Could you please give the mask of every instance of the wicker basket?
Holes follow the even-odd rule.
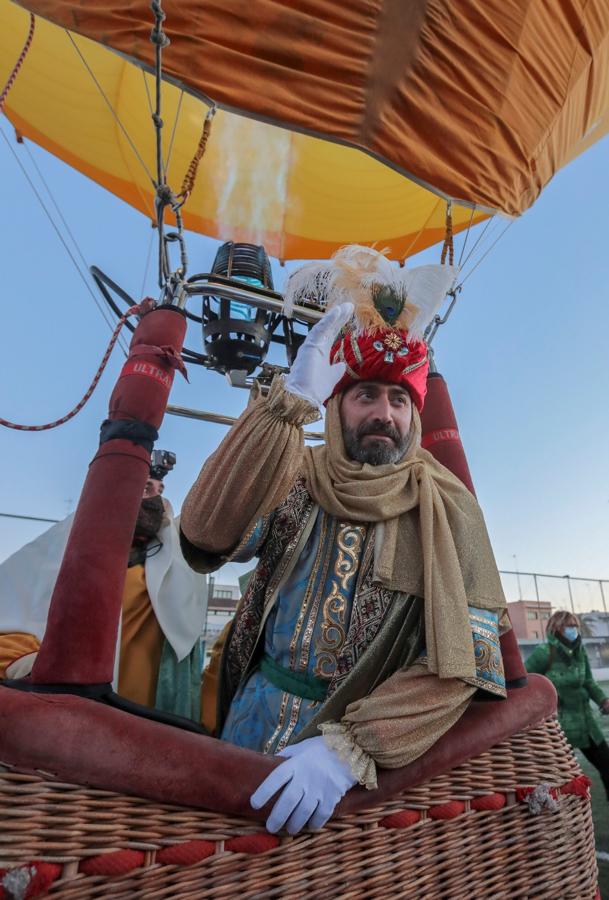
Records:
[[[592,900],[597,895],[594,833],[585,780],[557,722],[551,718],[447,773],[365,812],[333,819],[321,832],[281,839],[267,834],[259,824],[187,808],[156,804],[139,798],[57,782],[42,773],[33,776],[4,768],[0,776],[0,865],[11,870],[0,884],[30,883],[25,898],[48,891],[51,897],[76,898],[235,898],[419,898],[575,898]],[[526,790],[544,782],[557,789],[540,814],[533,814]]]

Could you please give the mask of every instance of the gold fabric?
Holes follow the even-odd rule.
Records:
[[[376,521],[377,532],[383,531],[378,569],[390,588],[423,597],[427,580],[430,602],[424,602],[428,656],[432,653],[441,678],[425,666],[416,663],[381,679],[385,659],[377,659],[380,685],[368,695],[348,705],[342,720],[321,725],[325,738],[347,758],[358,780],[372,788],[376,783],[375,760],[381,766],[398,767],[416,759],[459,719],[475,689],[458,678],[475,676],[472,638],[467,605],[503,610],[505,603],[478,503],[462,484],[420,447],[420,420],[415,417],[408,457],[397,466],[369,467],[345,458],[337,400],[330,401],[326,420],[327,440],[325,447],[304,448],[300,425],[314,420],[318,411],[285,391],[281,377],[274,380],[267,400],[258,399],[246,411],[207,462],[187,498],[180,523],[192,549],[201,548],[200,564],[205,566],[206,552],[228,556],[257,519],[277,506],[285,498],[296,475],[305,470],[310,494],[331,514],[351,522]],[[209,729],[215,725],[215,692],[217,681],[213,664],[203,680],[204,722]],[[374,645],[367,650],[373,660],[376,650]]]
[[[476,672],[468,606],[500,610],[505,609],[505,599],[481,511],[474,497],[457,478],[420,447],[421,425],[418,411],[414,407],[410,444],[404,459],[396,464],[373,466],[351,460],[345,452],[339,409],[340,397],[333,397],[327,404],[325,445],[305,449],[304,464],[308,490],[319,505],[333,516],[351,521],[376,523],[375,575],[387,589],[425,597],[425,632],[430,671],[444,678],[475,678]]]
[[[229,620],[214,643],[210,656],[210,660],[203,673],[201,689],[201,722],[211,735],[215,734],[217,717],[217,703],[220,675],[221,660],[224,647],[232,622]]]
[[[302,426],[318,419],[320,414],[308,402],[285,391],[282,378],[275,378],[267,399],[260,397],[247,407],[213,454],[209,457],[184,502],[180,520],[181,530],[192,545],[210,553],[227,556],[258,519],[274,510],[285,498],[301,469],[304,444]],[[185,556],[190,565],[197,569],[197,555],[184,546]]]
[[[227,556],[260,517],[272,511],[285,498],[298,473],[304,469],[308,490],[319,505],[333,516],[346,521],[377,523],[376,575],[388,589],[425,597],[425,629],[430,670],[444,678],[475,678],[476,672],[468,606],[504,610],[505,600],[482,515],[476,500],[458,479],[420,447],[420,418],[414,409],[411,442],[405,458],[398,465],[370,466],[352,461],[345,454],[339,411],[339,398],[332,398],[327,405],[325,445],[305,450],[301,426],[317,418],[317,411],[308,403],[286,392],[281,377],[274,379],[268,398],[254,401],[205,464],[182,509],[181,527],[190,544],[208,553]],[[198,567],[191,549],[183,548],[190,564]]]
[[[118,692],[121,696],[138,703],[153,707],[155,703],[156,689],[164,637],[153,610],[146,586],[144,566],[140,565],[128,568],[123,596]],[[6,667],[20,657],[38,650],[41,642],[33,635],[25,633],[2,633],[0,637],[0,679],[6,678]]]
[[[34,635],[27,633],[0,633],[0,679],[6,678],[6,668],[12,663],[19,658],[39,650],[40,643]]]
[[[164,638],[151,604],[146,585],[144,566],[139,565],[128,568],[123,596],[118,692],[122,696],[134,702],[153,707],[155,703],[158,675]]]
[[[456,679],[440,679],[421,664],[415,664],[407,669],[396,672],[368,696],[354,702],[348,706],[341,722],[328,722],[319,726],[327,743],[349,763],[357,779],[368,788],[376,787],[376,769],[374,763],[386,768],[398,768],[409,764],[419,757],[437,741],[462,716],[476,688]]]

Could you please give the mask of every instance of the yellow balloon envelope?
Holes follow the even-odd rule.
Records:
[[[218,110],[194,188],[183,210],[185,227],[212,237],[263,243],[269,254],[281,259],[329,257],[342,244],[354,242],[389,246],[393,258],[403,258],[440,240],[444,234],[445,202],[361,151]],[[137,65],[95,43],[38,18],[32,47],[9,95],[6,112],[18,131],[154,219],[155,138],[150,111],[155,79]],[[165,81],[162,93],[164,153],[169,184],[178,191],[198,143],[208,106],[200,99]],[[7,0],[0,0],[0,73],[6,79],[28,31],[28,15]],[[473,215],[471,209],[454,209],[455,229],[468,225]]]
[[[591,0],[569,17],[558,0],[471,0],[467,5],[441,0],[414,0],[409,5],[388,0],[304,1],[297,5],[279,0],[164,0],[165,29],[172,42],[164,51],[163,142],[169,184],[177,192],[195,152],[211,97],[219,107],[193,191],[184,208],[185,227],[218,238],[260,242],[279,259],[326,257],[344,243],[357,242],[389,247],[393,258],[403,259],[444,237],[445,198],[452,198],[455,232],[497,210],[514,216],[526,209],[558,168],[607,131],[609,124],[609,3]],[[150,40],[153,17],[148,2],[32,0],[21,5],[37,14],[34,41],[8,98],[6,112],[17,129],[154,219],[155,140],[151,120],[154,48]],[[0,0],[0,78],[8,77],[27,33],[30,16],[7,0]]]

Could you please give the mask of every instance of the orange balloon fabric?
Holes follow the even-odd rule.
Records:
[[[272,123],[361,148],[416,181],[454,199],[513,215],[527,209],[559,168],[607,130],[609,103],[609,2],[603,0],[469,0],[466,4],[447,0],[357,0],[339,4],[332,0],[204,0],[164,0],[165,30],[172,41],[164,55],[165,73],[184,87],[225,107]],[[148,66],[153,64],[152,15],[147,0],[78,0],[28,0],[21,5],[47,19],[104,44]]]

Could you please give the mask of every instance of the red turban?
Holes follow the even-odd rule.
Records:
[[[424,341],[415,341],[408,343],[408,331],[389,327],[384,329],[377,329],[372,332],[359,333],[349,330],[341,334],[330,351],[331,362],[345,362],[346,372],[333,391],[333,396],[359,381],[379,381],[404,386],[409,392],[412,400],[420,413],[424,403],[429,365],[428,349]]]

